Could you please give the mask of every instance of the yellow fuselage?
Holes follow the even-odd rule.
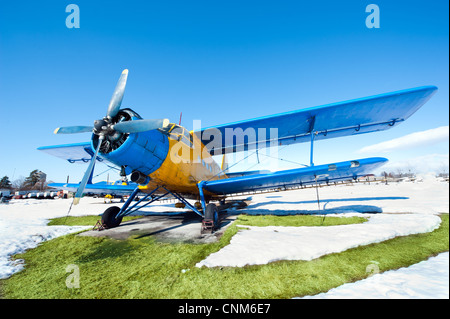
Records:
[[[194,134],[181,127],[174,125],[169,131],[168,137],[169,141],[169,148],[168,153],[164,161],[158,169],[152,173],[148,175],[151,180],[147,185],[139,187],[144,192],[150,192],[159,186],[163,186],[169,190],[184,194],[189,194],[195,197],[199,194],[197,183],[202,181],[222,179],[228,177],[222,171],[221,167],[216,163],[199,138]],[[176,133],[172,130],[176,127]]]

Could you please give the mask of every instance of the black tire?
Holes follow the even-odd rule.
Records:
[[[122,220],[122,217],[116,218],[116,215],[120,212],[120,208],[116,206],[112,206],[114,207],[109,207],[102,215],[101,221],[105,228],[113,228],[119,226]]]
[[[205,216],[205,220],[212,221],[213,221],[214,227],[214,228],[218,228],[219,226],[219,213],[217,208],[215,204],[208,204],[206,208]]]

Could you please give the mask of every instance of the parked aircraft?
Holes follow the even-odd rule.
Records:
[[[80,126],[60,127],[55,130],[55,134],[68,134],[84,132],[93,132],[91,142],[42,147],[38,149],[72,162],[79,161],[90,162],[74,198],[74,204],[78,203],[91,176],[96,161],[106,161],[120,167],[124,175],[129,175],[132,182],[137,184],[122,207],[110,207],[103,213],[102,222],[105,227],[115,227],[119,225],[123,217],[168,195],[174,197],[215,227],[219,226],[219,208],[213,201],[224,203],[230,195],[263,191],[279,191],[310,185],[356,179],[371,173],[386,162],[387,158],[377,157],[359,159],[314,166],[313,147],[316,141],[344,136],[368,133],[390,129],[402,123],[428,101],[438,88],[433,85],[409,89],[368,97],[230,123],[191,131],[166,119],[142,119],[139,114],[128,108],[121,108],[128,72],[123,70],[109,104],[105,117],[94,122],[93,126]],[[304,142],[310,142],[310,166],[273,172],[258,171],[234,173],[229,173],[224,155],[236,152],[250,151]],[[139,192],[147,194],[134,204],[130,205]],[[214,162],[213,155],[223,155],[222,164]],[[201,204],[193,205],[185,199],[196,199]]]

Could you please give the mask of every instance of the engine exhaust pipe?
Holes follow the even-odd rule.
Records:
[[[150,177],[144,174],[139,171],[133,171],[130,177],[131,181],[139,184],[144,185],[148,184],[150,181]]]

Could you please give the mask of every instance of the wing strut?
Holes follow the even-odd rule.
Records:
[[[314,126],[316,117],[314,115],[311,119],[310,127],[309,131],[310,131],[311,138],[310,153],[310,166],[314,166],[313,159],[313,149],[315,136],[317,135],[317,130],[315,133],[314,130]]]
[[[313,149],[315,136],[317,135],[317,132],[312,132],[309,134],[311,134],[310,151],[310,165],[311,167],[314,166],[313,159]]]

